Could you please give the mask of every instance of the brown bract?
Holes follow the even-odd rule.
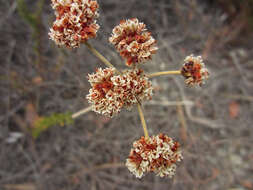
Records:
[[[80,43],[85,42],[87,39],[96,37],[96,33],[100,26],[97,24],[95,19],[99,16],[98,12],[98,5],[96,0],[52,0],[52,6],[55,11],[56,19],[49,33],[50,39],[54,40],[57,45],[61,46],[65,46],[69,48],[75,48],[80,46]]]
[[[121,21],[119,25],[114,28],[112,32],[112,36],[109,38],[109,42],[112,43],[123,58],[126,59],[126,66],[130,66],[136,63],[142,63],[146,61],[151,59],[151,55],[157,52],[157,48],[155,39],[151,36],[151,33],[147,31],[145,24],[141,22],[139,22],[137,18],[133,18],[131,19]]]
[[[143,71],[139,69],[129,70],[125,71],[122,75],[115,75],[115,68],[108,68],[104,69],[98,68],[96,73],[88,75],[88,79],[92,87],[89,91],[89,93],[87,96],[88,101],[92,106],[92,110],[98,113],[111,117],[115,115],[120,112],[121,108],[125,107],[131,109],[133,105],[139,102],[146,100],[150,100],[152,96],[152,90],[153,90],[151,82],[147,80],[149,79],[143,74]]]
[[[185,83],[190,86],[199,85],[200,87],[203,83],[204,85],[204,80],[208,79],[209,75],[209,73],[202,60],[201,56],[197,56],[191,55],[185,58],[183,66],[181,69],[181,74],[186,78]]]
[[[180,149],[179,143],[174,141],[169,137],[163,134],[158,134],[160,135],[149,137],[151,138],[146,139],[143,137],[137,141],[134,142],[129,156],[126,162],[126,165],[128,168],[136,177],[141,178],[145,172],[155,172],[158,176],[162,177],[166,176],[169,177],[173,177],[175,173],[176,169],[176,163],[183,159]]]

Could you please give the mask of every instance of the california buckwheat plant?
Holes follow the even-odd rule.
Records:
[[[186,57],[182,65],[181,69],[173,71],[167,71],[151,73],[145,73],[145,71],[139,68],[139,65],[145,63],[152,58],[152,55],[156,53],[158,49],[156,41],[147,29],[145,24],[135,18],[128,19],[120,21],[119,25],[113,28],[112,34],[109,38],[109,42],[113,45],[125,62],[127,69],[122,71],[117,69],[102,55],[88,43],[88,39],[96,37],[99,26],[96,22],[98,15],[98,4],[96,0],[52,0],[52,7],[55,11],[56,19],[49,33],[49,37],[59,46],[64,46],[68,48],[77,48],[83,43],[98,58],[105,64],[106,68],[99,68],[93,73],[88,75],[88,80],[91,86],[89,93],[86,98],[91,106],[71,115],[73,119],[92,110],[97,113],[110,117],[115,117],[124,108],[130,110],[135,106],[137,106],[144,133],[144,135],[134,142],[128,158],[126,160],[126,166],[137,178],[141,178],[146,172],[152,172],[161,177],[174,177],[177,165],[183,158],[180,144],[164,134],[149,136],[142,108],[142,102],[152,100],[153,90],[151,79],[158,76],[175,74],[176,75],[182,75],[185,79],[185,84],[190,87],[195,86],[202,86],[209,75],[209,73],[205,66],[201,57],[192,55]]]

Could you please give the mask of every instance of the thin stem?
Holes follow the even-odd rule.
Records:
[[[106,66],[111,67],[116,69],[116,73],[117,71],[120,75],[120,71],[117,70],[107,59],[94,48],[87,42],[84,43],[93,54],[103,62]]]
[[[142,110],[141,105],[139,102],[137,105],[138,106],[138,110],[142,125],[144,132],[145,137],[146,139],[149,138],[148,132],[146,124],[144,117],[144,115]]]
[[[73,114],[72,113],[72,117],[71,115],[72,119],[74,119],[80,116],[81,115],[85,114],[86,113],[87,113],[92,110],[92,106],[85,108]]]
[[[179,70],[175,70],[177,71],[168,71],[158,72],[152,73],[147,75],[148,78],[156,77],[157,76],[168,75],[177,74],[181,74],[181,71]]]

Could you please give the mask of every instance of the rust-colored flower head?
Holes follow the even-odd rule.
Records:
[[[126,162],[126,165],[130,171],[138,178],[141,178],[145,172],[155,172],[158,176],[162,177],[166,176],[170,178],[174,176],[177,165],[175,164],[183,159],[182,153],[181,155],[180,147],[179,143],[174,141],[169,137],[163,134],[151,137],[147,139],[143,137],[137,141],[134,142],[129,156]]]
[[[119,95],[120,94],[115,92],[113,83],[111,79],[114,76],[115,70],[114,68],[110,68],[102,69],[100,68],[96,70],[96,73],[88,75],[88,80],[90,83],[92,87],[89,91],[89,93],[86,98],[88,99],[88,101],[92,106],[92,110],[98,113],[111,117],[120,112],[121,109],[123,105],[123,103]]]
[[[124,20],[120,22],[120,24],[115,27],[112,32],[112,36],[109,38],[109,42],[113,44],[122,57],[126,59],[126,65],[131,66],[132,64],[145,62],[146,60],[150,60],[152,54],[156,53],[157,49],[156,43],[155,39],[151,36],[151,33],[147,31],[145,24],[141,22],[139,22],[137,18],[131,18],[133,19]]]
[[[96,0],[52,0],[52,6],[55,11],[56,19],[49,33],[50,39],[52,39],[57,45],[61,46],[65,46],[69,48],[75,48],[80,46],[80,43],[85,42],[87,39],[96,37],[96,33],[100,26],[97,24],[95,19],[99,16],[98,11],[98,5]]]
[[[186,84],[190,86],[199,85],[200,87],[203,83],[204,85],[204,80],[208,79],[209,75],[209,73],[201,57],[202,56],[198,56],[190,55],[185,58],[183,66],[181,70],[181,74],[186,78],[185,81]]]
[[[151,99],[153,89],[151,83],[141,70],[137,69],[132,70],[128,70],[121,75],[115,75],[115,69],[109,68],[104,69],[98,68],[95,74],[88,75],[88,79],[92,87],[89,92],[87,96],[88,101],[92,106],[92,110],[96,112],[107,116],[112,117],[118,113],[119,113],[122,107],[131,108],[133,104],[135,104],[141,101],[147,100]]]
[[[132,105],[136,104],[136,103],[151,99],[153,94],[153,89],[152,84],[145,75],[141,69],[135,69],[131,70],[128,70],[121,75],[116,76],[112,78],[112,80],[114,84],[116,89],[121,92],[121,96],[124,102],[124,106],[125,106],[129,109],[131,109]]]

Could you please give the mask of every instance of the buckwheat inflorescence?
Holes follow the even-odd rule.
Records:
[[[181,70],[181,74],[186,78],[185,81],[186,84],[190,86],[199,85],[200,87],[203,83],[204,85],[204,80],[205,80],[209,77],[209,73],[203,61],[201,56],[197,56],[191,55],[185,58],[183,66]]]
[[[183,159],[180,149],[179,143],[174,141],[169,137],[163,134],[159,134],[161,135],[154,136],[147,138],[142,137],[137,141],[134,142],[129,156],[126,162],[126,165],[128,168],[136,177],[141,178],[145,172],[155,172],[158,176],[163,177],[165,176],[172,177],[174,176],[176,168],[176,163]]]
[[[115,27],[112,32],[112,36],[109,38],[109,42],[112,43],[123,58],[127,59],[126,64],[127,65],[129,66],[136,63],[141,63],[146,61],[147,60],[151,59],[151,55],[157,52],[157,48],[155,39],[151,36],[151,33],[147,31],[145,23],[139,22],[137,18],[131,18],[133,19],[124,20],[120,22],[120,24]]]
[[[88,38],[94,38],[98,29],[99,29],[99,25],[97,24],[95,19],[99,16],[98,11],[98,5],[96,0],[52,0],[52,7],[55,11],[56,19],[49,33],[50,39],[52,39],[57,45],[61,46],[65,46],[69,48],[74,48],[79,47],[81,42],[85,42]]]
[[[131,108],[132,106],[133,105],[139,102],[152,99],[153,91],[152,83],[150,82],[141,69],[134,69],[132,70],[128,70],[123,73],[123,75],[119,75],[112,78],[112,80],[117,89],[121,89],[121,93],[124,104],[127,108]]]
[[[92,110],[98,113],[100,113],[104,115],[112,117],[114,114],[119,113],[124,103],[122,101],[120,96],[120,93],[116,93],[111,78],[114,76],[115,70],[114,68],[110,68],[102,69],[100,68],[96,70],[96,73],[88,75],[88,80],[90,83],[92,87],[89,91],[89,94],[85,97],[89,100],[88,101],[92,106]]]
[[[125,71],[122,75],[115,75],[115,69],[109,68],[104,69],[98,68],[95,74],[88,75],[88,79],[92,87],[89,92],[87,96],[88,101],[92,106],[92,110],[98,113],[111,117],[120,112],[121,108],[124,107],[131,108],[133,104],[135,104],[141,101],[147,100],[151,99],[152,95],[152,91],[153,89],[151,83],[148,79],[143,73],[143,71],[139,69],[129,70]]]

